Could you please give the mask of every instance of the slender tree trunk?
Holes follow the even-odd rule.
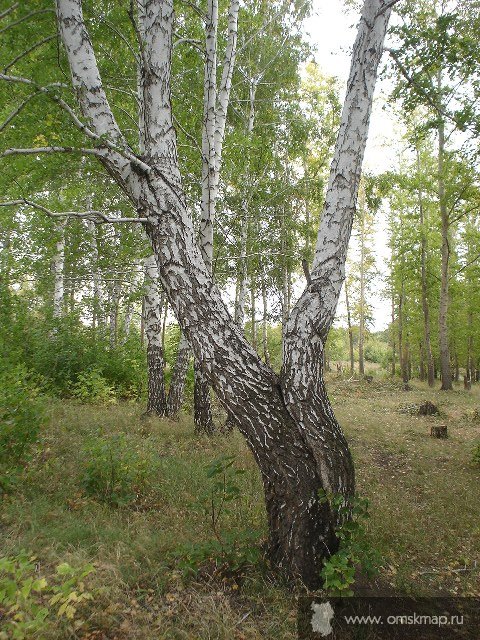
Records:
[[[227,113],[229,103],[233,73],[235,63],[238,26],[239,0],[230,0],[228,16],[228,35],[220,85],[217,87],[217,48],[218,18],[218,0],[207,0],[207,10],[205,26],[206,46],[204,73],[204,119],[202,133],[202,188],[200,234],[200,245],[203,259],[211,273],[212,269],[215,213],[217,201]],[[201,370],[201,363],[196,363],[194,368],[195,374],[194,403],[194,421],[197,432],[213,433],[214,427],[210,399],[210,393],[207,378]]]
[[[352,376],[355,374],[355,366],[354,347],[353,330],[351,318],[351,311],[349,301],[348,288],[347,281],[345,281],[345,294],[347,317],[348,334],[349,342],[350,366],[350,372]]]
[[[113,349],[117,346],[118,330],[118,321],[119,307],[121,296],[121,283],[116,279],[112,284],[110,295],[109,308],[109,336],[110,348]]]
[[[57,219],[55,231],[57,236],[55,254],[53,261],[54,284],[53,303],[53,318],[60,318],[64,312],[64,300],[65,294],[64,277],[65,255],[65,230],[67,218],[58,220]]]
[[[364,356],[366,303],[365,297],[366,287],[366,200],[364,184],[361,184],[359,194],[360,231],[360,289],[359,312],[359,342],[358,346],[359,354],[359,372],[360,376],[365,376],[365,369]]]
[[[251,333],[251,343],[254,349],[257,349],[257,338],[256,315],[256,291],[255,278],[252,273],[250,281],[250,311]]]
[[[97,232],[97,227],[93,221],[87,219],[87,227],[89,240],[91,267],[92,272],[93,290],[92,317],[92,326],[95,331],[98,327],[104,330],[105,320],[104,310],[105,304],[101,280],[101,276],[99,266],[99,254]],[[91,209],[91,201],[88,201],[86,206]]]
[[[399,354],[400,366],[402,378],[404,384],[408,383],[408,363],[406,357],[406,352],[404,336],[403,323],[404,290],[404,284],[402,280],[401,290],[398,307],[398,332]]]
[[[467,363],[466,367],[467,379],[472,382],[474,382],[474,374],[473,351],[473,315],[472,311],[469,311],[468,316],[468,330],[467,353]]]
[[[419,377],[422,382],[425,381],[426,377],[425,360],[425,349],[424,345],[422,341],[420,341],[419,348]]]
[[[438,188],[441,222],[442,246],[441,283],[439,309],[439,333],[441,377],[442,381],[441,390],[452,390],[452,387],[448,324],[449,292],[449,266],[450,254],[449,231],[449,219],[446,200],[444,178],[445,131],[444,121],[440,120],[438,127]],[[438,79],[438,88],[441,89],[441,73],[439,70]]]
[[[268,303],[266,283],[266,275],[263,269],[262,276],[262,283],[261,287],[262,293],[263,317],[262,318],[262,333],[263,353],[264,359],[267,364],[270,364],[270,358],[268,348]]]
[[[419,186],[418,193],[418,197],[421,231],[421,277],[422,299],[422,305],[424,325],[424,343],[427,368],[427,377],[429,387],[433,387],[435,383],[434,378],[434,364],[431,343],[430,311],[429,308],[428,293],[427,270],[427,234],[423,198],[423,192],[421,186]],[[421,173],[420,154],[417,147],[416,151],[418,179],[421,180]]]
[[[394,377],[396,376],[396,351],[395,328],[395,303],[394,294],[392,290],[391,309],[391,329],[390,333],[391,335],[392,357],[391,375]]]
[[[145,261],[145,283],[144,304],[145,332],[147,343],[147,366],[148,378],[147,401],[147,415],[165,416],[167,412],[166,405],[165,380],[164,376],[165,370],[165,363],[162,342],[162,312],[163,304],[159,286],[158,271],[155,256],[151,255]]]
[[[167,415],[170,419],[177,420],[183,406],[184,392],[187,374],[191,356],[191,350],[187,340],[182,332],[177,350],[177,354],[169,388],[167,400]]]
[[[455,368],[455,373],[454,378],[455,382],[459,382],[460,376],[460,369],[458,355],[457,351],[455,350],[454,356]]]

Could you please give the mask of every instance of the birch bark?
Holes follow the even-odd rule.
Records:
[[[211,274],[213,255],[214,227],[227,114],[236,55],[239,5],[239,0],[231,0],[229,5],[228,22],[228,39],[223,63],[220,87],[217,82],[218,18],[218,0],[208,0],[205,31],[204,99],[204,118],[202,134],[202,190],[200,227],[199,231],[201,252],[204,261]],[[199,362],[195,360],[194,415],[195,428],[197,432],[213,433],[214,428],[208,380]]]
[[[154,254],[145,259],[145,278],[144,311],[145,334],[147,343],[148,394],[147,395],[147,414],[161,416],[167,415],[164,375],[165,375],[165,364],[162,340],[162,315],[163,303],[159,283],[158,268]]]
[[[53,317],[58,319],[63,315],[64,309],[64,298],[65,294],[64,279],[65,251],[65,229],[67,221],[67,218],[57,220],[55,227],[56,236],[55,255],[53,261],[54,282],[53,303]]]

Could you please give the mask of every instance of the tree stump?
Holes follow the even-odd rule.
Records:
[[[431,429],[431,436],[437,438],[442,438],[444,439],[448,437],[448,430],[446,425],[442,425],[438,426],[432,426]]]
[[[428,401],[425,402],[419,406],[418,410],[418,414],[423,416],[430,415],[434,415],[439,413],[439,411],[437,407],[432,402]]]

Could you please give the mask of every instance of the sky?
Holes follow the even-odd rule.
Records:
[[[308,19],[305,30],[316,50],[315,58],[323,72],[338,78],[343,91],[348,77],[350,65],[350,50],[355,39],[358,13],[351,11],[346,13],[343,0],[314,0],[312,16]],[[379,82],[377,85],[364,164],[364,169],[376,174],[395,166],[399,147],[400,130],[397,123],[389,112],[383,109],[384,101],[382,97],[388,89],[387,84]],[[384,330],[390,321],[390,302],[382,298],[383,278],[387,273],[388,243],[384,212],[380,211],[376,218],[375,249],[379,274],[373,286],[374,291],[369,301],[373,309],[373,330]],[[346,312],[342,294],[336,316],[341,316]]]

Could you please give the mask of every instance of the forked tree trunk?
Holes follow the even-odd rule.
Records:
[[[196,357],[224,408],[231,413],[250,446],[262,476],[269,529],[269,549],[272,562],[290,578],[300,578],[308,587],[318,587],[323,560],[337,549],[335,530],[339,520],[327,501],[319,499],[319,491],[351,497],[354,490],[354,470],[348,446],[329,403],[322,375],[323,348],[334,317],[344,277],[344,267],[368,130],[374,88],[390,11],[388,0],[366,0],[352,56],[352,66],[311,273],[311,281],[292,310],[283,334],[284,358],[280,377],[265,364],[241,333],[229,314],[196,242],[193,222],[188,212],[180,176],[170,100],[170,79],[173,19],[173,0],[142,0],[147,9],[143,17],[143,119],[147,131],[145,153],[141,159],[131,151],[110,110],[81,11],[81,0],[57,0],[60,34],[66,49],[74,83],[83,111],[98,139],[101,157],[109,171],[136,204],[138,212],[148,219],[145,227],[152,244],[164,290]]]

